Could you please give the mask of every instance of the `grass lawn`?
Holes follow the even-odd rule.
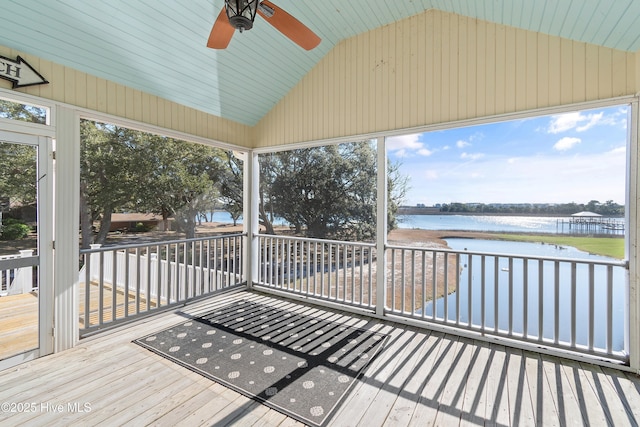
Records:
[[[506,240],[554,244],[574,247],[578,249],[592,254],[601,255],[618,259],[624,259],[624,238],[620,237],[586,237],[563,236],[541,235],[501,234],[496,234],[497,238]]]

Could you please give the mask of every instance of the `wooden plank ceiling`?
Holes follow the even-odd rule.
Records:
[[[124,0],[102,1],[68,0],[4,0],[1,6],[0,45],[71,67],[209,113],[247,125],[255,125],[324,56],[342,40],[433,8],[497,23],[632,52],[640,50],[640,1],[624,0],[609,2],[598,0],[429,0],[396,1],[380,0],[275,0],[274,3],[298,18],[322,38],[322,43],[313,51],[304,51],[258,17],[254,29],[235,36],[225,51],[212,50],[205,47],[210,28],[223,5],[223,0]]]

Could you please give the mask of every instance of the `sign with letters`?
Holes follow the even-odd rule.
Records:
[[[47,84],[49,82],[20,56],[15,60],[0,56],[0,78],[12,81],[14,90],[16,88],[34,85]]]

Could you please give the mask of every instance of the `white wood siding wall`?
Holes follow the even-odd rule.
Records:
[[[256,127],[256,147],[264,147],[299,142],[320,140],[435,124],[596,100],[634,94],[640,90],[640,54],[625,52],[504,26],[444,12],[430,10],[421,14],[360,35],[339,44],[283,99],[270,112]]]
[[[252,131],[250,127],[193,109],[161,98],[42,59],[0,46],[0,55],[11,58],[20,55],[49,81],[49,84],[34,86],[18,89],[19,91],[51,100],[169,129],[232,144],[249,147],[253,144]],[[0,88],[11,88],[11,82],[0,79]]]

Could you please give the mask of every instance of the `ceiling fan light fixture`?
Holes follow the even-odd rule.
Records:
[[[260,0],[225,0],[226,13],[230,24],[241,32],[245,30],[250,30],[253,26],[254,21]]]

